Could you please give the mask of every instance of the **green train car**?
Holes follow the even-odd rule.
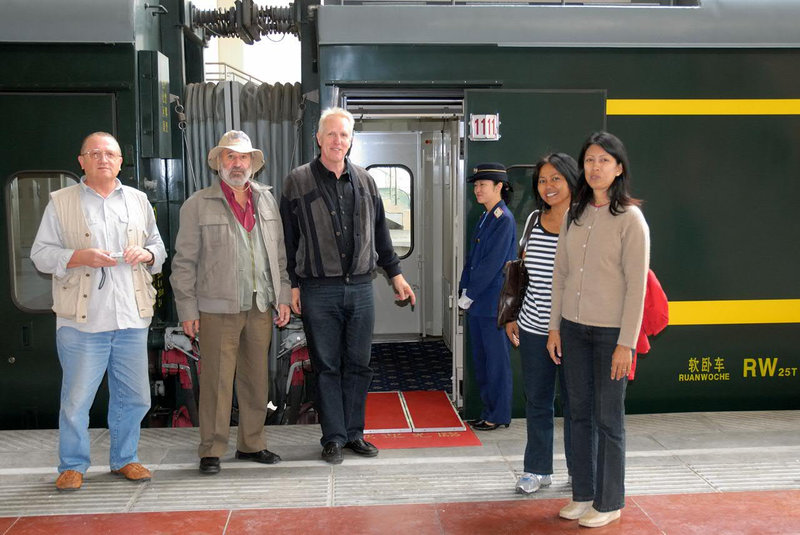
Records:
[[[0,61],[4,71],[0,81],[0,112],[4,120],[0,158],[3,196],[0,241],[5,261],[0,262],[0,313],[4,350],[0,363],[0,428],[57,428],[61,372],[55,348],[55,317],[51,311],[50,278],[37,272],[28,256],[50,192],[76,182],[81,174],[76,157],[81,140],[92,131],[107,131],[117,136],[124,154],[120,180],[149,194],[165,244],[175,234],[178,209],[184,198],[182,138],[172,96],[183,96],[185,82],[203,80],[202,40],[181,24],[187,6],[177,1],[167,1],[155,6],[127,0],[40,2],[4,2],[0,10]],[[156,334],[173,320],[165,275],[156,279],[159,295],[153,326]],[[92,426],[104,425],[107,390],[102,389],[92,413]]]
[[[652,264],[670,299],[671,323],[639,362],[636,379],[628,386],[628,412],[800,409],[800,289],[796,280],[800,224],[794,214],[800,188],[800,60],[800,3],[783,0],[736,0],[583,2],[470,2],[336,1],[334,6],[306,0],[288,7],[289,22],[302,43],[302,97],[294,109],[299,146],[294,162],[312,159],[318,110],[331,105],[345,106],[358,118],[352,159],[384,178],[404,273],[417,290],[419,304],[413,309],[396,307],[380,277],[376,284],[376,341],[442,338],[452,353],[453,399],[469,418],[477,411],[478,395],[471,376],[468,338],[454,298],[469,233],[480,212],[463,180],[478,161],[500,161],[511,167],[515,190],[511,206],[520,229],[533,204],[528,165],[553,150],[576,154],[587,134],[605,128],[625,140],[632,162],[634,196],[641,198],[652,236]],[[179,206],[191,190],[187,168],[192,122],[186,129],[175,104],[191,106],[190,84],[203,82],[203,49],[211,28],[188,1],[56,0],[45,2],[9,2],[0,9],[0,110],[5,118],[0,151],[2,190],[0,246],[9,260],[0,263],[0,317],[5,343],[0,365],[0,428],[55,427],[61,373],[55,352],[55,321],[48,309],[49,280],[35,272],[27,255],[49,192],[77,179],[76,145],[87,132],[106,129],[118,136],[124,152],[123,181],[148,193],[169,252],[174,241]],[[154,378],[164,328],[176,322],[166,277],[162,277],[159,308],[153,330]],[[154,381],[154,406],[176,404],[177,392]],[[523,416],[522,388],[515,379],[514,417]],[[515,378],[519,377],[519,355],[511,353]],[[103,413],[93,412],[92,425],[102,425]],[[280,191],[280,178],[263,179]],[[251,42],[250,32],[233,32]]]
[[[410,5],[405,3],[322,6],[316,12],[317,71],[308,76],[319,89],[322,107],[339,102],[355,113],[361,129],[381,144],[379,132],[393,136],[405,131],[419,133],[421,168],[438,157],[425,151],[438,136],[453,164],[441,175],[422,176],[420,184],[433,184],[434,190],[421,188],[420,217],[438,218],[432,223],[420,221],[422,244],[442,227],[443,283],[441,296],[428,294],[423,284],[421,302],[442,300],[444,337],[454,342],[454,375],[461,383],[466,415],[472,416],[479,401],[470,374],[469,346],[458,349],[463,336],[460,319],[449,313],[468,234],[480,212],[462,179],[478,161],[500,161],[507,165],[533,164],[549,150],[577,154],[583,140],[594,130],[607,129],[625,141],[631,158],[634,195],[644,200],[643,209],[652,233],[652,265],[670,298],[671,325],[653,341],[653,351],[642,357],[627,396],[628,412],[779,409],[800,408],[800,287],[797,282],[799,221],[793,216],[800,188],[800,35],[796,24],[800,3],[783,1],[703,0],[696,2],[617,3],[612,5]],[[532,206],[529,175],[518,172],[512,206],[520,230]],[[522,416],[521,385],[515,381],[515,416]],[[490,136],[481,130],[487,119],[500,126]],[[511,355],[517,380],[520,376],[518,355]],[[356,136],[357,145],[370,141]]]

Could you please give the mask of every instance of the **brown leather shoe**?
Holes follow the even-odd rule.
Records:
[[[149,470],[139,463],[130,463],[117,470],[112,470],[112,473],[122,475],[130,481],[139,482],[149,481],[151,478],[151,473]]]
[[[62,472],[57,479],[55,484],[58,491],[76,491],[82,487],[83,474],[77,471],[71,470],[67,470]]]

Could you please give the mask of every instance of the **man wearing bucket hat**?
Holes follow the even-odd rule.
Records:
[[[491,162],[478,164],[467,181],[472,183],[476,200],[485,210],[480,217],[474,232],[469,254],[466,259],[459,286],[459,306],[466,311],[471,342],[474,373],[483,406],[480,418],[469,422],[474,429],[490,431],[502,426],[508,427],[511,417],[512,377],[510,362],[509,342],[504,329],[497,326],[498,301],[504,278],[503,269],[506,262],[516,257],[516,223],[506,204],[512,192],[505,167],[501,163]]]
[[[219,180],[192,195],[182,206],[170,281],[174,292],[177,311],[185,333],[193,338],[199,333],[201,360],[199,371],[200,400],[199,417],[201,442],[198,450],[201,473],[214,474],[220,471],[220,457],[227,452],[234,377],[239,407],[239,422],[236,458],[268,464],[280,462],[279,456],[267,450],[263,430],[266,417],[268,388],[267,352],[271,339],[273,310],[277,312],[273,322],[280,327],[289,322],[291,293],[278,206],[268,187],[252,180],[252,176],[264,165],[263,152],[252,147],[249,137],[243,131],[226,132],[208,155],[208,165],[219,173]]]

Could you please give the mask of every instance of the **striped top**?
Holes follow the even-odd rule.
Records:
[[[554,262],[559,236],[544,229],[539,218],[538,211],[530,215],[536,218],[526,245],[524,262],[528,273],[529,281],[524,298],[524,302],[517,319],[519,328],[527,332],[544,335],[548,335],[551,304],[552,281]]]

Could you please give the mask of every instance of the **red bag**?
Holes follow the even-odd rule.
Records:
[[[655,335],[661,332],[669,324],[669,318],[668,299],[660,283],[652,270],[648,270],[643,316],[642,323],[633,358],[628,380],[634,380],[637,360],[637,354],[646,354],[650,349],[650,344],[647,337]]]

